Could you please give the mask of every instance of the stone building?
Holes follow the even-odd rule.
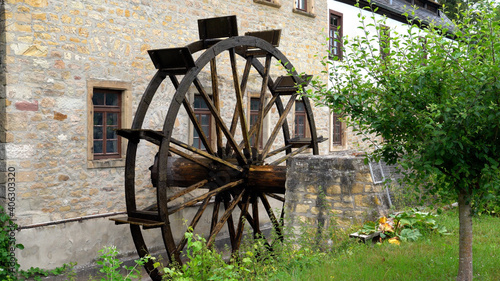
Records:
[[[299,71],[321,76],[322,66],[315,54],[325,54],[327,2],[322,0],[299,1],[301,6],[293,1],[276,0],[182,1],[130,0],[126,1],[92,0],[1,0],[1,87],[0,98],[1,114],[0,149],[2,176],[1,196],[15,203],[14,217],[21,228],[16,237],[26,248],[17,255],[23,268],[34,266],[52,268],[66,262],[75,261],[82,265],[89,264],[102,246],[114,244],[124,252],[133,250],[127,226],[115,226],[105,217],[125,211],[123,174],[125,141],[119,143],[111,136],[107,153],[116,154],[109,159],[94,138],[93,113],[93,95],[119,95],[120,102],[116,109],[122,114],[116,122],[125,128],[129,127],[138,103],[145,89],[155,72],[155,68],[148,55],[147,50],[182,46],[198,40],[197,20],[219,16],[236,15],[239,32],[281,29],[280,49]],[[147,122],[161,125],[173,91],[173,87],[165,87],[159,102]],[[325,108],[315,111],[318,135],[329,135],[329,113]],[[148,173],[136,181],[144,190],[140,196],[145,201],[154,196]],[[148,168],[156,152],[145,146],[141,151],[142,168]],[[15,189],[7,190],[8,174],[10,170],[15,180]],[[321,145],[322,154],[329,151],[327,142]],[[151,237],[158,245],[162,245],[161,237]]]
[[[103,124],[98,122],[96,113],[109,114],[108,132],[117,127],[129,128],[141,97],[156,71],[147,50],[185,46],[199,39],[197,19],[236,15],[239,33],[281,28],[280,50],[293,64],[298,71],[326,79],[320,59],[327,55],[330,10],[343,5],[352,7],[352,3],[342,4],[324,0],[164,0],[5,0],[0,2],[0,115],[0,196],[13,205],[12,214],[21,228],[16,237],[26,248],[17,255],[22,268],[33,266],[52,268],[65,263],[75,261],[82,265],[90,264],[100,248],[106,245],[115,245],[125,253],[134,251],[127,226],[114,226],[107,217],[125,212],[124,189],[124,173],[126,141],[112,135],[101,137]],[[332,151],[359,149],[364,144],[332,116],[327,108],[315,107],[314,111],[317,133],[330,139],[320,144],[320,154],[328,154]],[[155,194],[148,170],[156,152],[152,146],[145,145],[139,149],[138,170],[143,171],[137,179],[139,203],[146,205]],[[161,127],[175,88],[164,84],[145,122],[152,128]],[[179,119],[180,132],[193,144],[197,135]],[[164,247],[159,234],[153,234],[147,237],[151,244]],[[299,109],[295,109],[288,123],[295,125]],[[263,135],[268,134],[273,120],[267,120]],[[291,125],[292,134],[299,134],[300,128]],[[245,103],[250,107],[251,94]],[[258,90],[249,88],[248,93]]]

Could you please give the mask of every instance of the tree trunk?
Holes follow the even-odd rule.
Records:
[[[473,274],[472,243],[473,239],[472,228],[472,224],[471,207],[467,192],[465,190],[461,190],[458,197],[459,219],[459,267],[458,272],[457,281],[471,281],[473,278]]]

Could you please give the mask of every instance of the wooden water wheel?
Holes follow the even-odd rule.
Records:
[[[318,153],[318,143],[324,139],[316,136],[314,119],[308,99],[303,96],[300,103],[305,113],[306,129],[302,136],[292,138],[289,127],[295,103],[299,97],[296,85],[307,85],[308,76],[299,77],[288,60],[276,47],[279,41],[280,30],[249,33],[238,37],[235,16],[199,20],[200,40],[184,47],[148,51],[157,70],[139,104],[131,129],[118,130],[118,134],[128,139],[125,173],[125,191],[128,217],[112,219],[118,224],[129,223],[136,249],[141,257],[150,253],[142,234],[147,229],[160,228],[170,262],[183,263],[182,253],[187,242],[182,234],[189,228],[205,234],[209,247],[222,237],[226,237],[233,252],[238,249],[247,227],[254,236],[265,237],[271,243],[263,225],[271,225],[276,237],[281,238],[286,172],[285,162],[296,154],[306,152]],[[151,208],[137,209],[135,182],[138,146],[141,140],[153,143],[159,148],[156,157],[152,159],[151,178],[156,190],[156,202]],[[161,84],[168,82],[176,90],[166,114],[162,130],[152,130],[144,127],[145,116]],[[187,120],[197,143],[182,139],[184,132],[175,122],[182,118]],[[248,119],[248,99],[245,95],[252,86],[259,93],[251,106],[254,114]],[[205,111],[205,117],[209,119],[208,125],[194,109],[191,91],[198,92],[196,101]],[[153,280],[161,280],[161,275],[151,262],[145,267]],[[183,227],[176,221],[179,216],[184,218],[187,225]],[[263,129],[265,121],[270,119],[268,128],[266,135]],[[242,62],[243,67],[238,69],[238,62]]]

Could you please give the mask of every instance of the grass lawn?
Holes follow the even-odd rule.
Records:
[[[276,276],[276,280],[407,280],[455,280],[458,269],[458,211],[454,209],[439,216],[437,222],[446,226],[451,235],[445,236],[434,234],[421,237],[417,242],[402,242],[400,246],[385,243],[381,245],[367,245],[354,243],[342,254],[334,256],[329,255],[320,263],[302,270],[296,270],[282,271]],[[500,280],[500,217],[481,216],[473,219],[474,231],[473,251],[474,273],[475,280]]]

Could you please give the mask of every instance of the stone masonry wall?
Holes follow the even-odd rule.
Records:
[[[290,161],[287,171],[285,202],[286,226],[298,232],[303,224],[328,227],[331,218],[335,219],[338,225],[344,227],[354,222],[360,222],[370,219],[374,219],[387,211],[389,205],[381,184],[373,184],[368,165],[364,165],[363,157],[327,155],[329,156],[298,156]]]
[[[323,68],[315,54],[326,54],[327,7],[326,0],[314,0],[314,17],[293,12],[293,1],[279,0],[280,8],[260,3],[266,1],[235,0],[5,0],[1,2],[0,28],[5,30],[0,39],[1,70],[0,91],[0,190],[5,190],[7,166],[15,169],[16,193],[15,217],[20,227],[53,221],[124,211],[123,167],[88,168],[87,143],[88,82],[93,81],[123,82],[131,86],[131,111],[133,115],[144,91],[155,72],[146,50],[183,46],[198,39],[197,19],[237,14],[239,32],[273,29],[282,29],[280,49],[301,73],[320,75]],[[36,266],[50,268],[73,260],[82,265],[90,263],[97,250],[104,245],[117,244],[118,239],[131,236],[123,227],[117,227],[105,219],[89,221],[96,226],[89,228],[81,227],[78,222],[22,230],[16,238],[27,247],[20,259],[22,267]],[[174,90],[171,85],[162,85],[145,121],[150,128],[161,126]],[[136,182],[140,204],[145,205],[155,196],[147,173],[139,173]],[[140,144],[137,170],[146,171],[153,159],[155,147]],[[315,113],[318,135],[329,136],[329,111],[324,108],[316,108]],[[130,241],[121,245],[123,251],[134,251]],[[321,143],[321,153],[328,153],[328,142]],[[33,238],[44,236],[53,240],[42,243]],[[85,254],[78,254],[85,243]],[[80,237],[87,237],[84,242],[78,242]],[[152,238],[161,246],[161,239]],[[69,231],[78,228],[76,232]]]
[[[24,225],[107,212],[123,211],[123,168],[89,169],[87,165],[87,82],[91,79],[132,83],[132,112],[134,112],[140,97],[155,71],[146,50],[186,45],[198,39],[197,19],[237,14],[240,34],[249,31],[282,28],[280,49],[294,64],[297,70],[319,75],[323,67],[313,55],[323,52],[326,26],[326,1],[315,1],[316,18],[293,13],[293,1],[280,1],[281,7],[277,8],[247,0],[160,1],[146,0],[113,1],[109,0],[7,0],[2,2],[5,6],[5,102],[6,117],[3,121],[6,130],[1,145],[5,152],[6,167],[16,167],[18,223]],[[162,124],[174,87],[163,86],[160,101],[151,111],[147,124]],[[328,111],[317,109],[316,118],[319,135],[328,136]],[[139,160],[147,169],[154,154],[146,147]],[[139,186],[150,186],[147,174],[137,182]],[[322,152],[328,151],[328,144],[324,142]],[[143,197],[155,196],[149,192]]]

